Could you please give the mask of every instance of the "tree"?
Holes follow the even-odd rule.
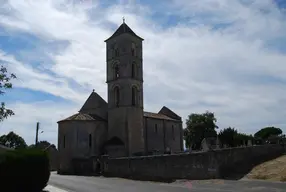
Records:
[[[282,130],[280,128],[272,127],[266,127],[259,130],[259,131],[254,134],[254,135],[256,138],[267,139],[271,136],[277,136],[281,134],[282,134]]]
[[[184,131],[184,138],[186,142],[186,146],[187,148],[192,147],[195,149],[199,149],[201,142],[204,138],[217,136],[217,134],[215,129],[219,127],[216,125],[216,121],[217,121],[214,115],[214,113],[207,111],[205,113],[201,114],[196,114],[194,113],[189,115],[187,120],[186,121],[186,128]]]
[[[24,139],[20,136],[11,131],[11,132],[6,135],[2,135],[0,138],[0,144],[10,148],[18,149],[22,148],[26,148],[27,146],[27,145]]]
[[[42,149],[44,149],[50,146],[52,144],[47,141],[39,141],[37,145],[37,148]],[[34,148],[35,146],[35,144],[33,144],[28,147],[30,148]]]
[[[238,133],[235,137],[236,146],[242,145],[246,145],[248,140],[253,140],[253,136],[252,135],[248,135],[244,133]]]
[[[222,129],[218,135],[219,138],[222,143],[225,144],[229,145],[229,147],[236,147],[238,146],[247,144],[248,139],[249,140],[253,140],[253,136],[252,135],[248,135],[244,133],[240,133],[234,128],[228,127],[230,128]]]
[[[3,95],[7,89],[11,89],[12,87],[12,85],[11,80],[16,78],[17,77],[13,74],[9,74],[4,66],[1,66],[0,69],[0,95]],[[1,102],[0,111],[0,121],[2,121],[12,115],[14,115],[14,113],[11,109],[7,109],[4,102]]]
[[[229,127],[224,129],[219,132],[218,136],[222,144],[225,144],[229,146],[230,147],[235,147],[237,145],[236,140],[238,133],[236,129]]]

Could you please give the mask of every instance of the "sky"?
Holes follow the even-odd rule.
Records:
[[[122,22],[122,16],[135,33],[145,39],[143,44],[144,94],[144,110],[157,112],[165,105],[181,116],[185,120],[192,113],[214,112],[220,129],[231,126],[244,133],[251,134],[266,126],[278,126],[286,133],[286,2],[281,0],[109,0],[0,0],[0,61],[9,71],[17,75],[17,79],[13,80],[14,88],[1,97],[0,101],[5,102],[7,107],[14,110],[15,115],[0,123],[0,135],[13,131],[22,136],[28,144],[34,143],[36,122],[40,122],[40,129],[45,131],[39,135],[39,140],[46,140],[57,145],[57,121],[77,113],[94,88],[105,99],[107,98],[105,40],[113,33]]]

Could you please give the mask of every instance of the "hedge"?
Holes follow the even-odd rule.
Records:
[[[39,192],[43,190],[46,186],[48,182],[50,176],[50,172],[49,159],[47,153],[41,150],[35,149],[24,149],[20,150],[7,151],[0,154],[0,191],[11,192],[20,192],[24,191],[31,192]]]

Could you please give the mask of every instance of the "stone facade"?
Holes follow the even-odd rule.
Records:
[[[170,152],[177,152],[182,151],[183,147],[183,145],[182,124],[181,120],[176,120],[169,118],[166,116],[162,114],[157,114],[146,112],[144,114],[144,120],[143,125],[144,123],[145,139],[145,149],[152,154],[152,152],[160,152],[158,153],[167,152],[169,148]]]
[[[59,121],[58,136],[59,164],[59,168],[60,172],[67,173],[72,172],[72,158],[82,158],[94,156],[99,156],[102,151],[102,147],[103,143],[106,139],[106,135],[107,131],[106,129],[107,125],[106,121],[96,120],[90,116],[88,120],[88,116],[86,114],[84,115],[79,113],[73,116],[68,120],[60,122]]]
[[[157,113],[145,112],[143,98],[143,47],[142,45],[143,39],[135,34],[126,23],[123,23],[115,32],[111,37],[106,40],[106,79],[108,94],[107,102],[93,91],[83,106],[78,113],[58,122],[59,172],[73,172],[73,166],[72,159],[98,157],[106,153],[111,157],[134,156],[157,153],[163,153],[167,151],[174,152],[178,152],[183,150],[183,135],[182,118],[165,106]]]

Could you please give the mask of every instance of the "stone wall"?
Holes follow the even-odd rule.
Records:
[[[266,145],[225,149],[206,152],[200,152],[188,154],[165,155],[124,158],[113,158],[103,157],[101,166],[103,175],[107,176],[121,177],[144,180],[154,180],[167,181],[177,179],[205,179],[224,178],[230,176],[230,173],[246,174],[251,168],[259,163],[272,159],[281,155],[285,152],[285,148],[281,145],[274,144],[276,145]]]

